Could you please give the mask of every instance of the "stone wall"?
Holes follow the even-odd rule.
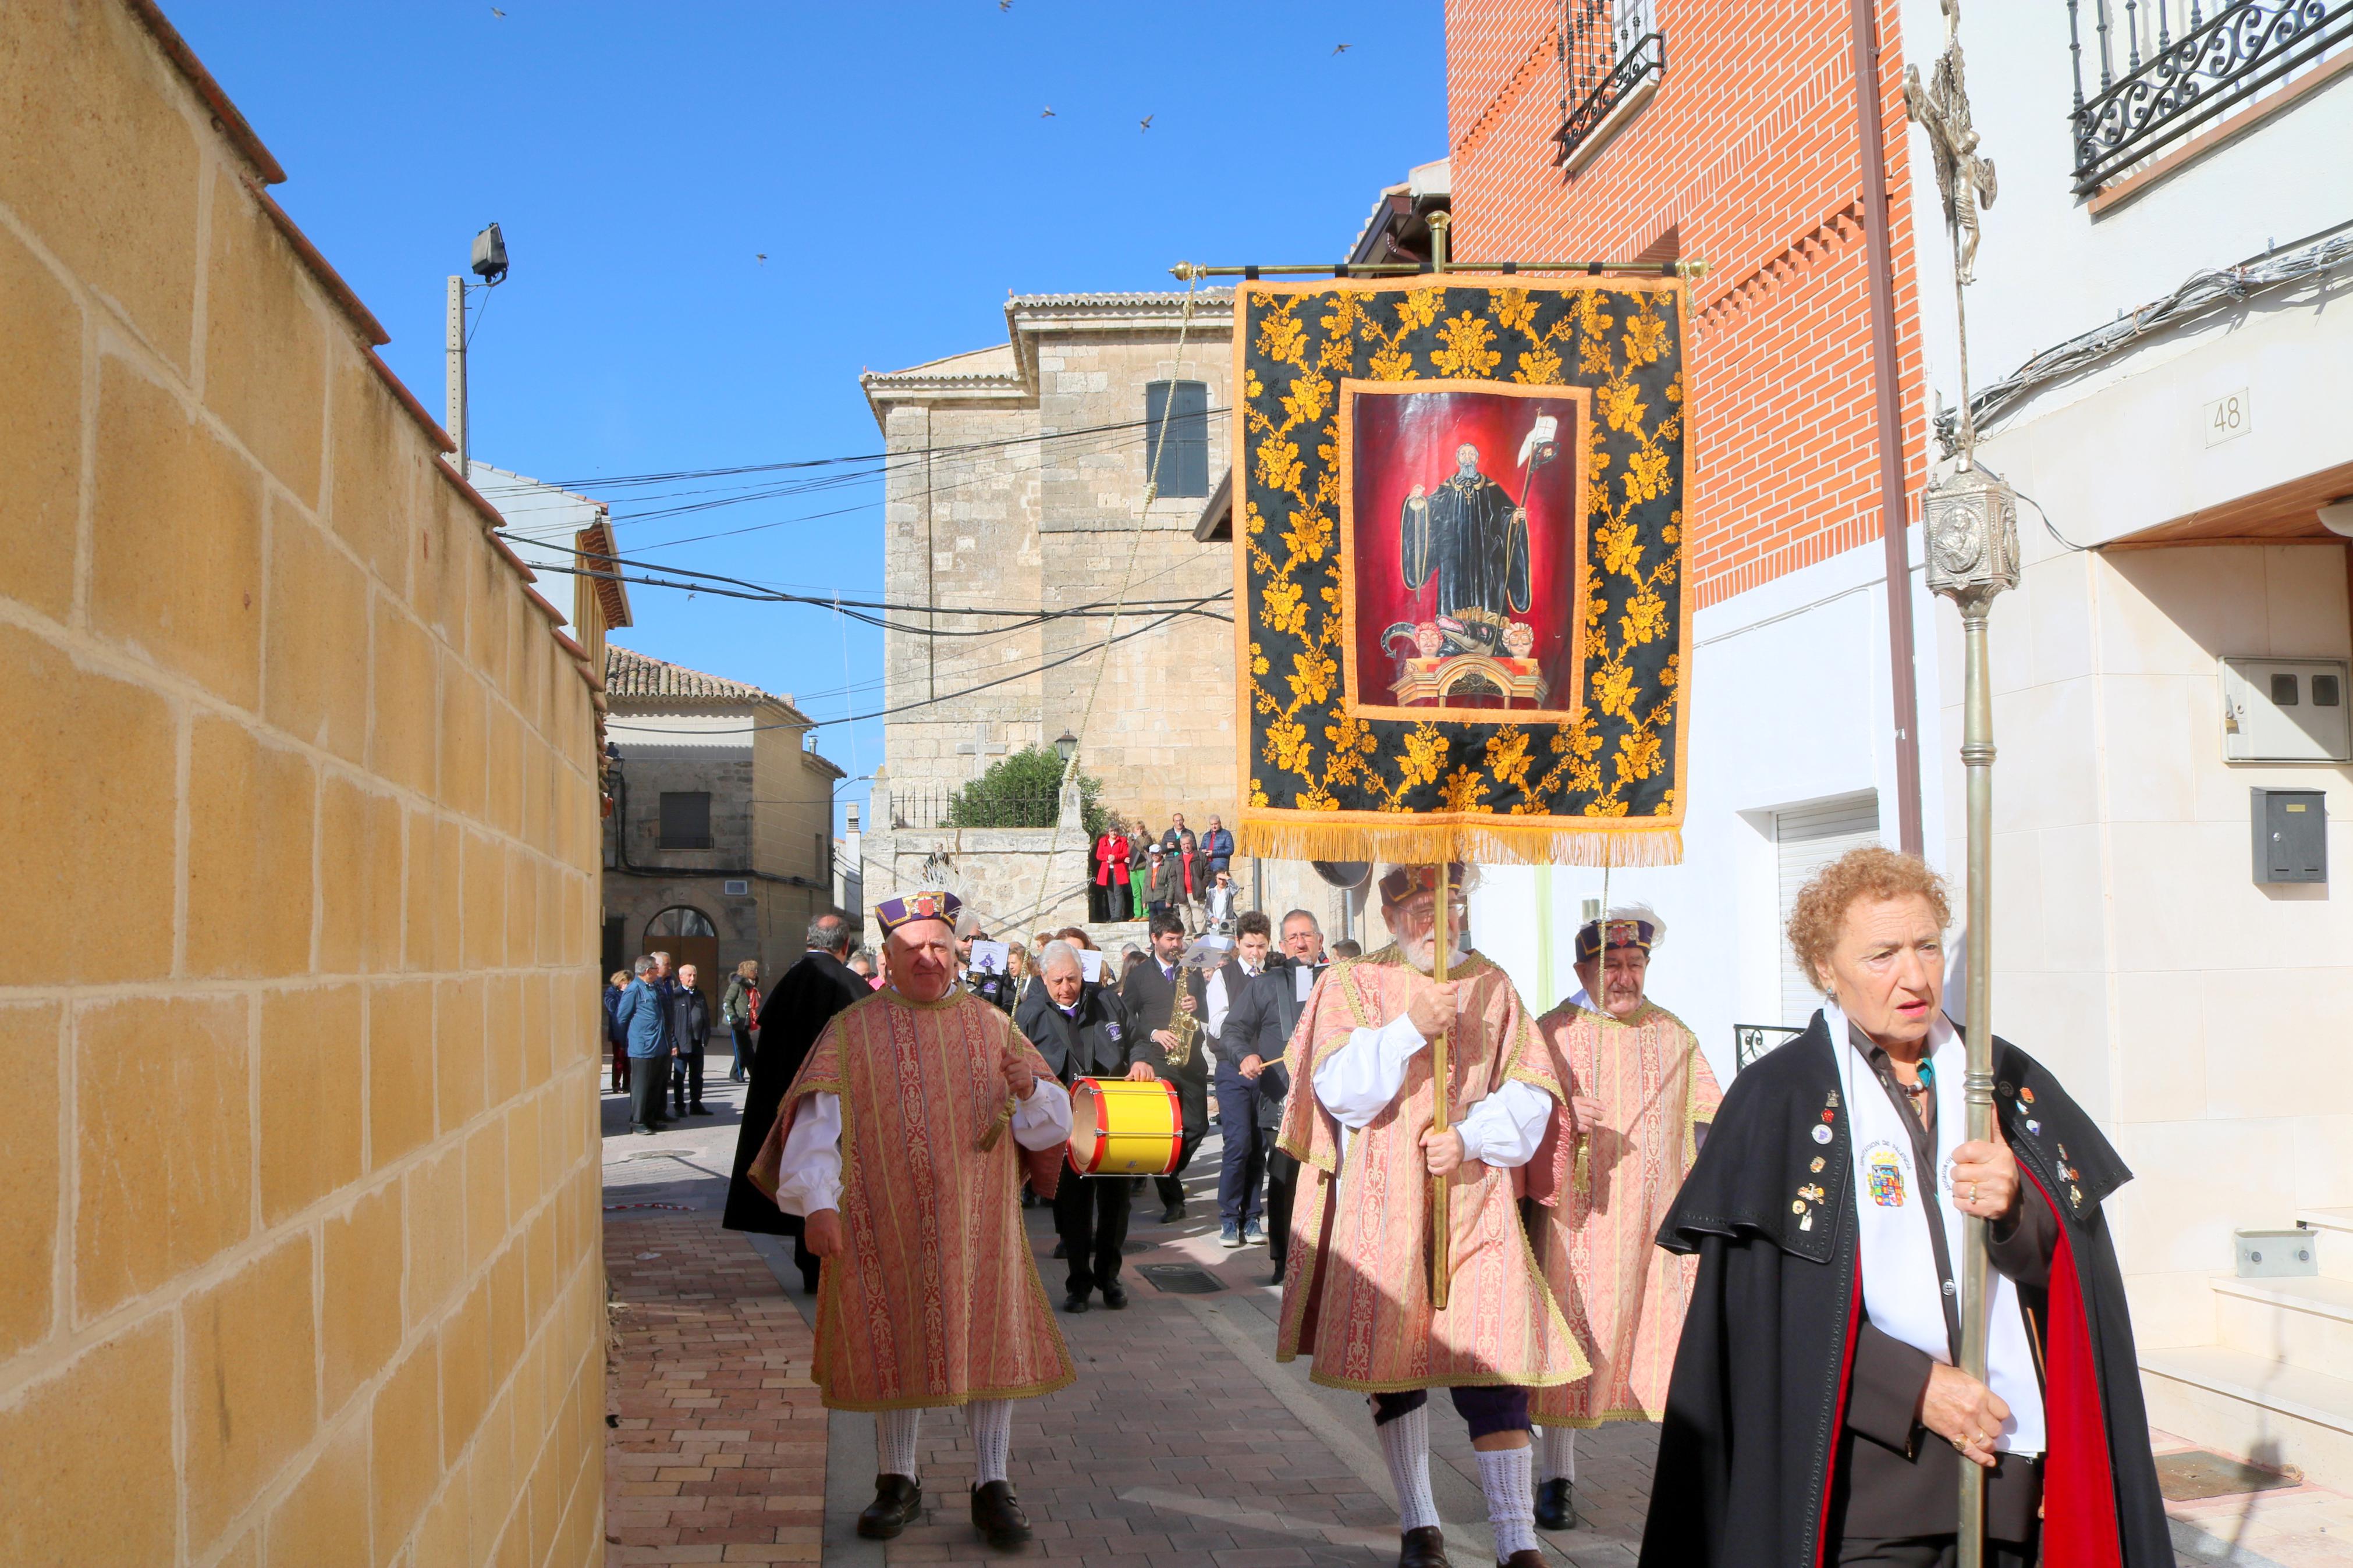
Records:
[[[0,775],[0,848],[13,906],[32,918],[0,956],[0,1067],[18,1111],[0,1144],[0,1563],[403,1566],[601,1563],[602,1305],[593,929],[597,819],[591,690],[522,573],[485,533],[486,510],[438,459],[439,435],[371,353],[382,331],[261,191],[278,166],[158,15],[133,0],[48,0],[0,9],[0,671],[13,700]]]

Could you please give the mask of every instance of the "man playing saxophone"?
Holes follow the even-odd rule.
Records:
[[[1156,1179],[1164,1208],[1162,1222],[1174,1224],[1185,1216],[1185,1200],[1181,1176],[1208,1131],[1208,1056],[1198,1045],[1203,989],[1202,974],[1182,963],[1187,940],[1182,916],[1172,910],[1155,913],[1149,926],[1151,952],[1146,961],[1131,968],[1121,986],[1121,1000],[1131,1016],[1141,1021],[1164,1020],[1150,1036],[1166,1063],[1161,1073],[1176,1087],[1183,1118],[1183,1142],[1175,1172]]]

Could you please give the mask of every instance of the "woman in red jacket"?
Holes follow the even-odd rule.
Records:
[[[1095,872],[1090,903],[1090,918],[1100,922],[1125,919],[1129,901],[1130,861],[1131,846],[1124,834],[1114,828],[1107,830],[1096,839],[1093,853]]]

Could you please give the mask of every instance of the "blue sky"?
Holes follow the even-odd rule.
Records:
[[[1438,0],[1153,5],[1048,0],[765,5],[499,0],[376,1],[165,0],[168,14],[290,173],[275,194],[393,333],[385,357],[431,409],[441,407],[443,284],[483,222],[501,222],[514,268],[477,326],[470,363],[472,453],[500,466],[557,480],[868,454],[880,445],[856,376],[1002,342],[1006,293],[1167,288],[1174,261],[1317,262],[1341,254],[1381,187],[1444,152],[1443,25]],[[880,721],[843,726],[879,673],[880,635],[821,610],[737,604],[638,586],[629,647],[796,696],[825,725],[820,749],[860,774],[880,760]],[[654,559],[775,583],[870,594],[880,589],[880,487],[869,483],[621,528],[623,550],[725,529],[776,526],[656,552]]]

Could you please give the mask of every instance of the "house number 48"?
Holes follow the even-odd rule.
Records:
[[[2251,404],[2248,391],[2242,388],[2204,405],[2202,421],[2206,446],[2210,447],[2248,434],[2252,427]]]

